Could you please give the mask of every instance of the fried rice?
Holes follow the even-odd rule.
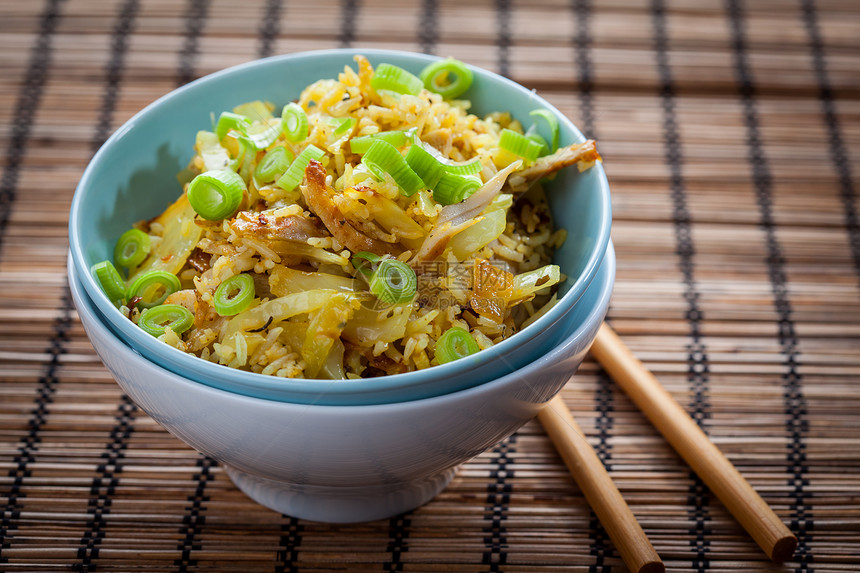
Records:
[[[297,101],[308,119],[308,138],[294,143],[281,134],[272,142],[240,160],[240,135],[230,130],[222,139],[207,130],[196,137],[195,155],[183,175],[186,190],[192,177],[228,166],[241,175],[246,187],[238,210],[220,220],[204,220],[191,206],[185,192],[158,217],[134,225],[149,236],[152,247],[145,260],[128,271],[128,283],[154,268],[176,274],[182,286],[163,301],[189,309],[194,324],[179,334],[168,326],[158,338],[179,350],[225,366],[273,376],[297,378],[351,379],[409,372],[440,364],[437,342],[450,328],[463,328],[480,350],[492,347],[529,324],[556,303],[555,289],[565,277],[550,263],[553,250],[566,241],[565,229],[555,229],[540,180],[571,164],[584,171],[600,159],[592,141],[559,149],[529,162],[498,145],[502,129],[523,133],[523,126],[503,110],[481,118],[469,112],[469,100],[447,100],[424,88],[416,95],[390,93],[370,86],[375,72],[367,59],[358,55],[355,69],[349,66],[335,79],[322,79],[304,88]],[[350,148],[351,139],[399,129],[409,135],[398,151],[405,153],[411,145],[422,145],[448,165],[479,159],[481,189],[451,206],[438,203],[429,187],[407,196],[389,173],[377,177]],[[375,295],[354,262],[361,251],[406,263],[415,273],[417,288],[410,300],[390,304]],[[307,165],[301,184],[292,189],[256,180],[253,171],[269,150],[282,145],[296,158],[310,144],[325,152]],[[219,314],[213,301],[217,288],[239,273],[253,277],[254,299],[248,308],[232,316]],[[280,122],[269,102],[250,102],[233,110],[252,119],[261,131]],[[136,297],[123,300],[119,310],[138,323],[142,310]]]

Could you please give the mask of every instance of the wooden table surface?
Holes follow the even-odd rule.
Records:
[[[860,226],[860,3],[848,0],[607,0],[388,1],[196,0],[1,0],[0,5],[0,381],[0,571],[388,571],[623,572],[624,565],[536,421],[463,466],[450,486],[426,506],[389,520],[341,527],[303,521],[262,508],[237,491],[218,464],[188,448],[124,398],[90,346],[75,313],[66,284],[67,218],[74,187],[92,155],[109,134],[143,106],[188,80],[267,55],[344,46],[422,51],[454,57],[498,72],[538,91],[599,143],[612,188],[618,271],[609,322],[799,537],[799,549],[791,563],[773,565],[600,368],[587,360],[562,394],[670,571],[860,571]]]

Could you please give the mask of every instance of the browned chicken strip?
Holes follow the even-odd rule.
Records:
[[[522,192],[528,190],[531,185],[543,178],[548,176],[565,167],[578,163],[580,163],[580,172],[601,158],[596,148],[594,140],[588,140],[581,144],[575,144],[558,149],[555,153],[537,159],[534,164],[527,168],[514,173],[510,176],[506,190],[514,192]]]
[[[303,196],[310,210],[320,218],[325,226],[336,239],[354,253],[361,251],[368,251],[381,256],[386,254],[397,255],[403,251],[398,245],[389,243],[369,237],[356,229],[347,219],[331,199],[325,183],[326,173],[321,163],[312,159],[305,171],[305,180],[301,188]]]
[[[252,235],[262,239],[271,240],[287,240],[305,242],[312,237],[325,237],[325,230],[318,219],[310,219],[297,215],[274,217],[261,213],[242,211],[230,222],[231,228],[239,235]]]

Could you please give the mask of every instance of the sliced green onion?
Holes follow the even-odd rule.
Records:
[[[560,129],[558,119],[553,113],[546,109],[536,109],[530,112],[530,115],[542,118],[547,122],[551,133],[551,146],[550,151],[553,153],[558,150],[560,137]]]
[[[386,90],[404,94],[416,95],[420,92],[424,85],[421,79],[400,67],[384,63],[376,67],[375,73],[370,83],[371,87],[375,90]]]
[[[410,196],[424,187],[424,183],[394,146],[381,139],[375,141],[363,156],[361,161],[379,180],[384,180],[384,174],[388,173],[400,188],[403,195]]]
[[[311,143],[295,159],[290,166],[275,183],[286,191],[291,191],[304,179],[304,173],[308,166],[311,160],[319,160],[325,153]]]
[[[91,266],[91,271],[99,283],[102,289],[114,305],[118,306],[125,301],[125,283],[114,265],[109,261],[106,260],[95,264]]]
[[[135,279],[128,288],[126,295],[127,299],[129,300],[135,297],[142,297],[137,306],[143,308],[151,308],[162,304],[167,297],[181,288],[180,282],[177,276],[167,271],[153,270],[142,274]]]
[[[138,229],[131,228],[120,236],[115,246],[114,253],[114,260],[117,265],[128,268],[136,267],[144,260],[151,250],[151,244],[149,235]]]
[[[448,205],[460,202],[473,193],[482,186],[481,181],[474,177],[458,175],[446,173],[441,178],[433,190],[433,196],[436,201],[443,205]]]
[[[201,217],[208,220],[220,220],[228,217],[234,213],[239,206],[246,188],[243,178],[233,170],[215,170],[203,173],[194,178],[188,187],[187,194],[189,202],[196,213]]]
[[[145,309],[141,314],[138,320],[138,326],[149,334],[157,337],[165,333],[168,326],[175,334],[180,334],[188,330],[194,323],[194,316],[191,311],[182,305],[168,304]]]
[[[269,183],[279,178],[289,167],[294,158],[291,152],[283,146],[277,146],[272,149],[261,159],[256,168],[255,173],[255,179],[261,183]]]
[[[237,140],[238,152],[235,159],[235,163],[231,168],[237,172],[243,181],[247,180],[252,172],[253,164],[256,159],[257,151],[257,147],[248,136],[240,135]]]
[[[533,132],[526,132],[526,138],[538,144],[542,148],[538,157],[546,155],[550,153],[549,145],[543,137],[537,133]]]
[[[254,146],[256,150],[263,150],[267,148],[276,141],[282,130],[282,120],[275,118],[254,122],[249,125],[246,131],[248,139]]]
[[[514,154],[524,158],[530,161],[534,161],[539,155],[541,149],[540,145],[530,140],[523,135],[506,128],[501,131],[501,135],[499,141],[499,147]]]
[[[335,136],[339,136],[352,129],[357,122],[356,118],[330,118],[328,123],[334,127],[333,134]]]
[[[420,143],[416,143],[410,147],[405,157],[406,161],[422,180],[427,188],[434,188],[440,179],[446,172],[446,166],[442,163]]]
[[[373,253],[365,251],[356,252],[351,259],[351,262],[354,268],[365,276],[368,277],[372,276],[374,269],[374,265],[380,261],[381,257]]]
[[[446,164],[445,167],[446,172],[450,174],[461,175],[474,175],[481,172],[483,166],[478,158],[473,159],[473,160],[461,163],[453,164]]]
[[[451,57],[441,61],[434,62],[423,69],[420,76],[425,88],[432,92],[440,94],[445,99],[452,99],[461,95],[470,88],[473,80],[473,72],[462,62]]]
[[[399,130],[388,131],[352,138],[350,141],[350,149],[353,154],[363,154],[367,152],[375,140],[383,140],[397,148],[404,146],[409,141],[412,139],[412,135],[409,131]]]
[[[255,289],[253,277],[249,274],[239,274],[231,277],[221,283],[214,293],[213,305],[217,313],[222,316],[231,316],[243,311],[248,308],[253,301],[255,296]]]
[[[452,327],[442,334],[436,343],[435,352],[435,356],[440,364],[444,364],[477,353],[480,349],[471,334],[462,328],[458,327]]]
[[[382,259],[369,281],[370,290],[380,301],[390,304],[404,303],[412,300],[417,292],[417,278],[413,269],[405,263],[396,259]]]
[[[221,140],[227,135],[229,131],[234,130],[244,134],[252,122],[246,117],[240,114],[224,111],[219,117],[215,130],[215,132],[219,140]]]
[[[283,130],[287,139],[292,142],[299,142],[307,139],[309,132],[307,116],[301,106],[293,102],[284,106],[282,113],[282,122]]]

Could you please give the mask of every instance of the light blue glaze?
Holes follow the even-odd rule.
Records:
[[[416,54],[379,50],[333,50],[275,57],[251,62],[207,76],[164,96],[133,117],[112,136],[93,158],[77,187],[70,214],[70,240],[72,260],[77,269],[88,269],[92,264],[111,257],[114,241],[136,221],[156,216],[182,192],[175,175],[191,160],[196,131],[211,129],[211,115],[253,99],[269,100],[279,106],[298,97],[302,88],[319,78],[336,77],[345,65],[354,65],[353,54],[364,53],[374,65],[385,61],[418,73],[433,57]],[[167,346],[136,327],[113,307],[88,271],[80,273],[82,285],[104,319],[120,337],[141,354],[172,371],[214,386],[249,395],[289,401],[325,404],[372,403],[376,400],[409,399],[469,387],[511,372],[545,354],[570,330],[571,311],[596,275],[608,245],[611,217],[609,187],[601,164],[581,174],[574,168],[564,170],[546,187],[556,226],[568,229],[568,241],[555,253],[554,261],[570,279],[560,287],[563,298],[551,311],[512,338],[473,356],[423,371],[359,381],[337,382],[277,379],[211,364]],[[471,111],[480,115],[494,111],[509,111],[527,127],[532,121],[527,112],[538,107],[549,109],[560,119],[562,145],[585,139],[566,117],[535,93],[491,72],[474,68],[475,82],[465,97],[473,101]]]

